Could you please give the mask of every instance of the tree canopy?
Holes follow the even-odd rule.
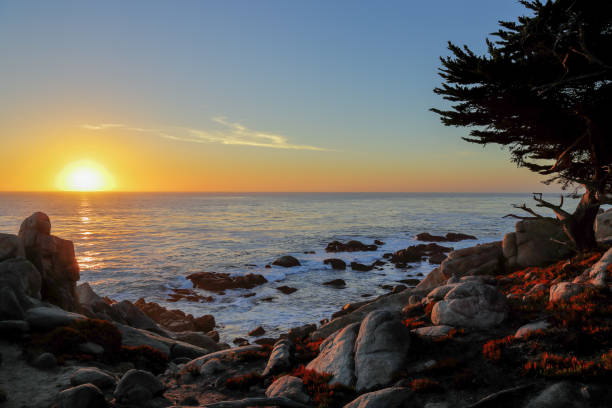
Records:
[[[499,21],[500,29],[492,35],[496,40],[486,40],[488,49],[486,55],[477,55],[467,46],[459,47],[449,41],[450,56],[441,58],[442,66],[439,73],[444,83],[433,91],[452,103],[449,109],[432,109],[447,126],[472,127],[469,136],[463,137],[465,141],[484,145],[492,143],[504,146],[510,151],[512,159],[518,165],[549,177],[546,182],[558,181],[565,187],[572,185],[585,187],[584,205],[581,211],[590,210],[589,216],[591,227],[600,204],[608,201],[612,186],[612,0],[560,0],[543,2],[538,1],[520,1],[531,15],[519,17],[516,21]],[[562,222],[570,216],[559,207],[545,202],[539,197],[538,205],[553,208]],[[585,246],[592,246],[595,238]]]

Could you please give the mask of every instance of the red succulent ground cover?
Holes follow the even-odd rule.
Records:
[[[344,387],[340,385],[329,385],[328,382],[332,379],[332,375],[327,373],[318,373],[312,370],[307,370],[304,365],[300,365],[289,374],[302,379],[306,393],[309,395],[319,408],[334,407],[339,405],[338,401],[343,397],[341,393]]]
[[[295,357],[299,360],[301,364],[306,364],[311,361],[318,356],[319,352],[319,348],[324,339],[321,339],[313,341],[309,341],[308,338],[304,338],[295,340]]]
[[[263,382],[263,377],[257,372],[252,372],[247,374],[231,377],[226,380],[225,385],[230,389],[235,390],[239,390],[243,391],[247,390],[252,386]]]

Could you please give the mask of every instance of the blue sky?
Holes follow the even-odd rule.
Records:
[[[251,159],[253,172],[259,172],[260,187],[254,178],[252,190],[285,190],[289,180],[267,180],[269,169],[252,157],[294,164],[286,173],[318,172],[317,166],[334,172],[333,162],[338,163],[338,172],[357,162],[379,177],[411,177],[420,170],[430,174],[426,165],[439,161],[438,169],[457,168],[476,179],[473,189],[464,184],[458,190],[527,191],[538,185],[537,178],[507,162],[507,154],[494,147],[483,150],[459,140],[468,130],[444,128],[429,108],[443,103],[431,90],[440,83],[436,72],[448,40],[483,51],[485,35],[497,29],[497,21],[526,13],[516,0],[480,1],[266,1],[0,1],[0,111],[0,137],[22,140],[9,146],[16,151],[42,143],[72,143],[80,153],[84,139],[102,153],[104,140],[122,147],[143,144],[175,143],[141,150],[151,161],[157,152],[182,157],[195,172],[204,171],[197,161],[222,157],[237,164]],[[488,168],[507,176],[496,189],[477,180]],[[424,190],[420,184],[398,181],[382,190]],[[435,191],[453,190],[441,174],[431,179]],[[265,143],[226,145],[228,134],[234,138],[254,138]],[[269,146],[269,134],[282,136],[280,149]],[[293,151],[285,146],[310,146],[326,151]],[[351,182],[351,189],[374,190],[370,179],[362,187]],[[329,189],[341,189],[348,175],[333,182]],[[304,190],[327,190],[324,183]],[[219,165],[217,173],[228,174],[229,168]],[[100,124],[121,125],[95,131]],[[115,163],[116,170],[125,173],[125,164]],[[212,175],[210,171],[201,174],[203,180]],[[205,139],[192,143],[193,137]],[[283,173],[281,165],[273,170]]]

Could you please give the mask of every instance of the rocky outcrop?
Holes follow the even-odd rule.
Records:
[[[363,272],[371,271],[374,267],[374,265],[367,265],[354,261],[350,263],[350,266],[352,270]]]
[[[451,232],[447,233],[446,236],[440,236],[432,235],[426,232],[422,233],[416,235],[416,239],[419,241],[432,242],[458,242],[464,240],[475,240],[478,238],[471,235],[459,233],[455,233]]]
[[[579,385],[570,382],[564,381],[549,386],[543,390],[532,399],[525,405],[525,408],[556,408],[560,407],[583,408],[591,407],[589,400],[582,393]]]
[[[533,266],[541,266],[549,264],[559,260],[569,255],[570,251],[567,246],[557,243],[560,242],[567,242],[568,238],[564,232],[559,221],[552,218],[539,218],[533,219],[522,220],[516,223],[516,231],[505,235],[503,241],[503,254],[507,261],[507,265],[511,269]]]
[[[411,389],[402,387],[392,387],[364,394],[360,396],[348,404],[343,407],[345,408],[415,408],[420,406],[413,398],[414,393]]]
[[[514,336],[516,338],[523,338],[539,330],[545,330],[550,327],[550,323],[543,321],[540,321],[531,323],[522,326],[517,330]]]
[[[268,281],[261,275],[257,274],[249,274],[242,276],[232,276],[228,273],[202,272],[187,275],[187,279],[191,280],[194,286],[194,287],[214,292],[220,293],[230,289],[250,289],[265,283]]]
[[[479,245],[454,251],[450,253],[445,261],[441,264],[440,269],[441,273],[449,278],[453,276],[461,277],[471,275],[494,275],[503,271],[503,255],[501,241]]]
[[[360,323],[353,323],[333,334],[321,343],[319,348],[320,352],[318,356],[308,364],[306,368],[321,373],[328,373],[333,375],[330,384],[341,384],[348,387],[353,387],[355,380],[355,372],[354,349],[360,327]]]
[[[274,346],[262,375],[265,376],[283,371],[291,366],[291,348],[292,344],[290,340],[286,339],[281,339],[274,344]]]
[[[0,261],[12,258],[21,257],[25,256],[24,251],[20,243],[17,235],[11,234],[0,233]]]
[[[272,265],[284,267],[286,268],[291,267],[299,266],[301,265],[299,261],[295,257],[291,256],[283,256],[273,261]]]
[[[397,251],[391,256],[390,261],[395,264],[404,264],[412,262],[419,262],[428,257],[432,257],[437,258],[444,255],[449,252],[453,251],[453,248],[439,245],[434,243],[428,244],[420,244],[408,247],[404,249]]]
[[[581,293],[585,290],[585,285],[569,282],[560,282],[560,283],[550,286],[549,301],[553,304],[561,302],[566,302],[570,301],[572,297]]]
[[[121,320],[126,322],[130,326],[137,328],[154,332],[161,332],[156,323],[131,302],[127,300],[124,300],[120,302],[116,302],[111,305],[112,310],[119,316]]]
[[[596,219],[595,228],[596,240],[601,241],[612,240],[612,207],[606,211],[598,215]]]
[[[174,332],[191,331],[208,332],[214,329],[216,323],[213,315],[204,315],[197,318],[190,314],[186,314],[180,310],[167,309],[154,302],[146,302],[144,298],[140,298],[133,304],[151,319],[166,329]]]
[[[432,309],[431,320],[435,325],[446,325],[462,327],[481,328],[488,328],[493,327],[499,324],[505,319],[507,312],[507,305],[505,296],[494,287],[482,283],[469,281],[461,283],[454,287],[444,296],[444,300],[437,302]]]
[[[26,310],[34,305],[37,298],[40,298],[40,276],[37,270],[30,262],[24,259],[16,258],[18,259],[8,259],[0,263],[0,320],[10,319],[23,320],[25,315]]]
[[[435,326],[431,326],[418,328],[412,330],[412,333],[420,337],[425,338],[434,339],[441,338],[446,336],[450,333],[453,328],[452,326],[442,325]]]
[[[79,267],[75,257],[73,242],[50,235],[51,225],[48,215],[38,212],[25,219],[21,225],[18,238],[28,260],[32,262],[41,275],[41,296],[43,300],[56,305],[65,310],[72,311],[78,311],[78,299],[76,293],[76,283],[79,279]]]
[[[98,368],[93,367],[79,368],[71,377],[70,381],[73,386],[76,386],[89,383],[94,385],[101,389],[106,389],[110,388],[114,389],[117,383],[117,379],[111,374]]]
[[[346,264],[343,260],[335,258],[329,258],[324,260],[324,264],[327,265],[331,265],[332,269],[337,270],[345,270],[346,268]]]
[[[363,244],[362,242],[356,240],[352,240],[344,243],[338,241],[334,241],[330,243],[326,246],[326,252],[349,252],[372,251],[376,251],[378,247],[374,244],[370,245]]]
[[[279,397],[285,397],[304,404],[309,401],[309,396],[303,391],[303,383],[300,378],[288,375],[285,375],[274,381],[267,389],[265,393],[266,397],[270,398]]]
[[[611,276],[612,254],[612,248],[609,248],[604,254],[599,261],[589,268],[581,275],[574,279],[573,283],[578,284],[588,284],[600,289],[606,288],[612,280]]]
[[[383,311],[377,311],[369,314],[361,324],[355,346],[355,357],[356,389],[361,391],[389,384],[396,373],[404,364],[410,344],[409,330],[401,322],[399,314]]]
[[[60,326],[67,326],[71,325],[77,321],[86,319],[86,317],[82,315],[70,312],[68,312],[58,308],[46,307],[40,307],[30,308],[26,313],[25,319],[30,326],[31,327],[38,330],[51,330]]]

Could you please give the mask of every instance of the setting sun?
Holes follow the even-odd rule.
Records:
[[[97,191],[110,190],[114,188],[114,181],[112,175],[101,165],[90,160],[82,160],[68,164],[58,175],[57,180],[57,188],[66,191]]]

